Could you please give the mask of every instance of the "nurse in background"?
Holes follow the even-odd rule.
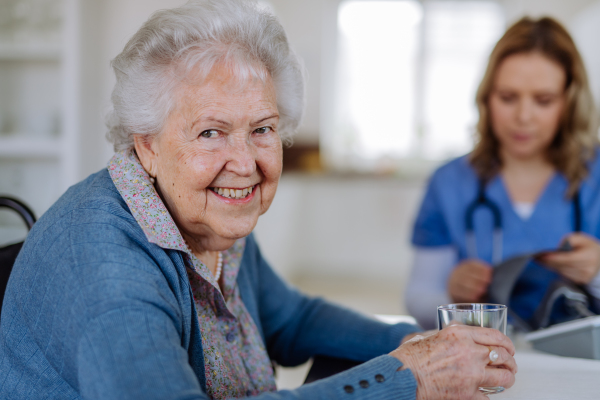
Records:
[[[597,116],[582,59],[567,31],[551,17],[535,20],[524,18],[510,27],[494,48],[476,98],[480,116],[477,126],[478,140],[473,151],[442,166],[432,176],[414,226],[412,241],[415,252],[414,266],[406,293],[408,310],[424,328],[434,328],[436,323],[436,306],[448,303],[485,301],[492,276],[494,252],[498,253],[496,261],[531,252],[556,248],[567,238],[574,249],[567,253],[552,253],[528,265],[516,285],[510,306],[524,321],[530,319],[550,284],[561,276],[587,287],[593,295],[600,297],[600,163],[598,155]],[[478,207],[471,217],[476,245],[476,255],[467,246],[467,209],[478,197],[480,190],[500,211],[502,227],[501,246],[493,240],[494,227],[492,213],[488,207]],[[581,216],[577,219],[573,200],[579,200]]]

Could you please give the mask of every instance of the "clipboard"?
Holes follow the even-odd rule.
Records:
[[[558,248],[539,251],[530,253],[526,253],[509,259],[495,266],[494,266],[492,282],[488,290],[488,292],[493,301],[502,304],[508,305],[515,284],[528,263],[549,253],[556,252],[564,252],[571,251],[572,247],[567,240]]]
[[[511,296],[516,283],[526,266],[532,261],[546,254],[554,252],[567,252],[572,250],[572,247],[568,241],[564,241],[559,248],[539,251],[520,255],[509,259],[495,266],[493,272],[492,281],[488,289],[490,300],[495,303],[509,305]],[[572,300],[587,303],[587,295],[578,287],[574,284],[565,280],[560,280],[553,283],[548,289],[544,298],[541,302],[532,319],[528,321],[522,319],[509,309],[508,313],[513,325],[520,331],[528,332],[541,327],[545,327],[549,324],[550,316],[554,302],[558,296],[564,295]]]

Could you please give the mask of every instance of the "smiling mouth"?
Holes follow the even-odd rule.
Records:
[[[221,196],[226,198],[239,199],[243,199],[250,195],[256,186],[254,185],[249,187],[241,189],[224,188],[214,187],[210,189]]]

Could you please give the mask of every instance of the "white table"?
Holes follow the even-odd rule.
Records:
[[[514,386],[502,393],[489,396],[491,400],[503,400],[507,399],[532,400],[600,400],[600,360],[592,360],[557,356],[532,349],[531,344],[526,341],[522,335],[518,335],[512,339],[517,350],[515,357],[518,367],[518,371]],[[384,322],[393,323],[404,322],[415,323],[413,317],[393,315],[377,315],[376,317]]]
[[[518,371],[514,386],[502,393],[489,396],[491,400],[517,399],[524,400],[557,400],[562,399],[575,400],[600,399],[600,361],[576,358],[571,358],[552,355],[532,350],[522,343],[514,343],[518,346],[515,357],[518,367]]]

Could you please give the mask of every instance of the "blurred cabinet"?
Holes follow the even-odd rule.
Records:
[[[79,87],[79,0],[0,0],[0,193],[19,197],[31,206],[39,217],[77,179],[78,159],[78,141]],[[0,213],[0,245],[7,230],[12,230],[13,222],[11,218]]]

